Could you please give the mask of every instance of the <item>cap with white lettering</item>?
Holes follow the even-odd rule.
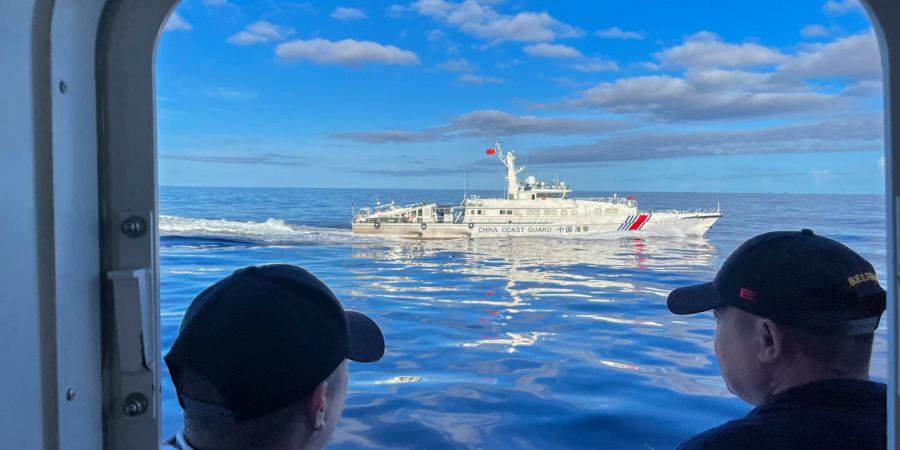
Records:
[[[668,296],[667,304],[669,311],[680,315],[693,314],[723,306],[733,306],[753,314],[814,333],[829,335],[857,335],[871,333],[878,327],[880,317],[886,306],[886,293],[879,283],[873,266],[861,256],[841,243],[814,233],[807,228],[800,231],[780,231],[761,234],[745,242],[725,261],[713,281],[675,289]]]

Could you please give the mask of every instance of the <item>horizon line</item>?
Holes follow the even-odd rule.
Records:
[[[336,187],[318,186],[314,187],[304,186],[235,186],[213,185],[164,185],[160,184],[158,188],[186,188],[229,189],[285,189],[298,190],[305,189],[338,190],[392,190],[415,191],[465,191],[465,189],[455,188],[410,188],[388,187]],[[736,191],[645,191],[627,190],[587,189],[580,192],[592,192],[615,193],[621,192],[639,194],[748,194],[793,195],[859,195],[880,196],[884,197],[887,193],[845,192],[829,192],[825,193],[817,192]],[[492,188],[470,189],[470,191],[494,191],[501,192],[505,189]],[[573,198],[578,199],[577,194]]]

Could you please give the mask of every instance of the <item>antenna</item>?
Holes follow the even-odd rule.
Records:
[[[463,206],[468,195],[467,196],[468,177],[468,173],[467,166],[468,168],[468,164],[467,160],[464,164],[465,179],[464,190],[464,195],[460,206]]]

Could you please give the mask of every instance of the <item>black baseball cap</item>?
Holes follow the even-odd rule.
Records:
[[[383,356],[385,346],[382,332],[373,320],[358,312],[344,310],[331,290],[308,271],[292,265],[274,264],[240,269],[206,289],[194,299],[186,312],[177,337],[165,359],[182,407],[188,413],[234,422],[260,417],[297,401],[330,375],[346,358],[360,362],[375,362]],[[211,385],[218,394],[215,398],[186,398],[182,375],[186,368]]]
[[[722,266],[712,282],[674,289],[668,296],[667,306],[672,313],[684,315],[697,313],[728,305],[777,322],[817,334],[850,336],[874,332],[886,305],[886,292],[879,284],[873,266],[857,253],[839,242],[814,234],[812,230],[804,229],[800,231],[781,231],[765,233],[748,240],[732,253]]]

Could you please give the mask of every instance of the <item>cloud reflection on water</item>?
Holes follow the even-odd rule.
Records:
[[[579,410],[614,410],[631,401],[624,392],[604,392],[613,385],[627,386],[626,392],[647,386],[681,394],[722,397],[728,395],[708,353],[711,333],[694,331],[702,321],[672,316],[665,309],[665,298],[672,283],[710,277],[719,256],[717,249],[703,238],[619,237],[608,239],[524,239],[366,242],[352,245],[354,287],[351,297],[379,303],[373,310],[390,311],[377,318],[385,329],[391,352],[383,363],[407,367],[399,379],[412,379],[416,382],[382,380],[373,383],[403,390],[403,396],[415,405],[422,397],[443,399],[437,411],[430,400],[408,408],[408,418],[454,441],[478,447],[485,433],[499,422],[483,411],[489,397],[532,396],[546,408],[549,403]],[[462,396],[475,403],[468,413],[459,413],[459,406],[445,407],[460,401]],[[593,384],[603,400],[584,395],[584,383]],[[415,350],[422,347],[434,351],[426,359]],[[478,377],[489,374],[496,380],[487,384]]]

